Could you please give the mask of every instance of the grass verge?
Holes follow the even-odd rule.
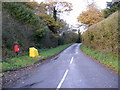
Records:
[[[34,58],[27,56],[16,57],[12,58],[5,62],[2,62],[2,71],[4,72],[5,71],[18,69],[24,67],[31,65],[40,60],[51,58],[53,56],[57,55],[58,54],[65,49],[71,45],[73,44],[65,44],[67,45],[62,45],[55,48],[44,50],[39,50],[40,52],[40,56],[42,57],[34,57]]]
[[[111,69],[117,73],[118,73],[118,69],[120,72],[120,67],[118,67],[118,57],[112,54],[99,51],[91,49],[90,47],[83,45],[80,46],[80,47],[83,52],[87,54],[87,55],[92,57],[93,58],[94,58],[98,61],[103,64],[107,67]]]

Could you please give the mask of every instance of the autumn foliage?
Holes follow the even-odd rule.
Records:
[[[51,31],[55,34],[57,34],[57,33],[59,29],[60,28],[66,26],[64,25],[60,22],[61,21],[56,18],[58,18],[57,15],[59,13],[68,12],[66,11],[71,11],[72,9],[72,4],[67,2],[53,2],[45,3],[41,2],[40,4],[36,2],[25,2],[24,4],[30,8],[31,8],[31,9],[36,15],[40,17],[41,20],[45,22]],[[56,11],[56,14],[52,12]]]
[[[53,33],[57,33],[57,29],[61,28],[59,27],[64,27],[64,25],[59,21],[56,22],[54,18],[49,15],[45,14],[42,14],[42,13],[38,15],[47,25],[49,28]]]
[[[78,21],[89,26],[90,26],[102,20],[103,20],[103,16],[101,11],[100,10],[96,8],[94,4],[90,4],[89,6],[88,4],[88,9],[87,10],[82,12],[78,17]]]

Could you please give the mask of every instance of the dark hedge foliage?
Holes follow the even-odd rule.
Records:
[[[39,32],[42,32],[38,34],[41,34],[39,35],[40,37],[44,36],[45,33],[44,33],[47,28],[48,30],[48,28],[44,22],[38,17],[40,16],[35,15],[32,11],[31,9],[30,9],[22,3],[18,2],[5,2],[3,3],[3,7],[6,11],[7,10],[8,13],[14,18],[18,20],[23,24],[29,24],[29,25],[37,30],[36,32],[38,32],[39,29]]]
[[[115,1],[117,2],[113,1],[111,2],[107,2],[107,7],[108,8],[104,9],[103,13],[105,18],[106,18],[110,15],[118,10],[120,10],[119,8],[120,6],[120,1]]]

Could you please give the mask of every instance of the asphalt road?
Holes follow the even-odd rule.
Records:
[[[23,79],[18,82],[18,81],[11,87],[13,88],[118,88],[118,75],[114,73],[110,70],[106,68],[102,65],[88,56],[83,53],[79,48],[80,44],[74,44],[55,57],[50,60],[46,63],[40,65],[30,73],[28,74],[30,75]]]

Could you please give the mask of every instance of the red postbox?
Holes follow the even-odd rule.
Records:
[[[19,45],[15,45],[14,47],[14,51],[18,56],[18,52],[21,51],[19,49]]]

